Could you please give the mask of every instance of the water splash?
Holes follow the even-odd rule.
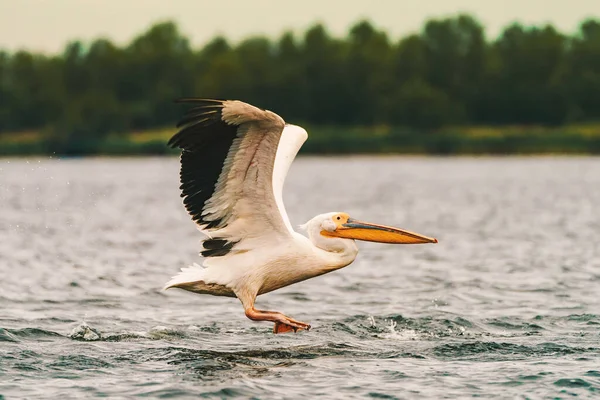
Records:
[[[90,341],[95,341],[102,340],[102,334],[96,329],[88,325],[84,318],[80,324],[73,329],[69,335],[70,338],[75,340]]]

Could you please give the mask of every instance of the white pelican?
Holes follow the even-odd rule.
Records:
[[[184,268],[166,284],[165,289],[174,287],[201,294],[236,297],[241,301],[247,317],[253,321],[274,321],[274,333],[311,329],[310,325],[293,319],[279,312],[255,309],[255,299],[259,295],[345,267],[354,261],[358,251],[355,239],[375,242],[412,244],[423,243],[437,243],[436,239],[400,229],[358,221],[341,212],[332,212],[316,216],[305,224],[308,238],[294,231],[287,215],[282,199],[283,184],[291,163],[308,136],[303,128],[285,123],[281,117],[270,111],[260,109],[240,101],[226,101],[189,98],[177,101],[193,105],[176,126],[181,129],[169,140],[169,146],[182,149],[180,177],[183,202],[188,212],[206,238],[202,240],[203,264]]]

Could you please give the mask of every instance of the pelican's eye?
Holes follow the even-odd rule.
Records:
[[[339,216],[337,216],[337,220],[341,220],[341,217]]]

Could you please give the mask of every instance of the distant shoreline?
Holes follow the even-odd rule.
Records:
[[[428,132],[420,132],[405,128],[381,126],[373,127],[350,127],[306,126],[310,137],[300,152],[304,155],[455,155],[600,155],[600,124],[588,124],[552,128],[544,127],[460,127]],[[38,132],[26,132],[0,133],[0,156],[54,155],[59,156],[95,156],[178,155],[178,150],[168,148],[166,143],[175,130],[170,128],[107,136],[96,140],[80,140],[75,137],[64,140],[49,138]]]

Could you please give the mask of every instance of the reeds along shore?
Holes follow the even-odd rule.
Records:
[[[503,127],[454,128],[436,131],[419,131],[409,128],[369,127],[324,127],[306,126],[309,133],[309,139],[302,148],[301,154],[417,154],[440,155],[472,155],[581,154],[600,154],[600,126],[587,125],[557,128]],[[175,130],[171,128],[108,136],[93,140],[82,138],[62,142],[49,140],[34,132],[23,132],[19,134],[0,135],[0,156],[41,155],[62,155],[67,156],[90,155],[158,155],[177,154],[178,152],[168,148],[166,143]]]

